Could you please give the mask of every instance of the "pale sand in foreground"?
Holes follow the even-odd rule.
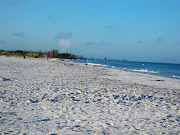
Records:
[[[57,134],[61,135],[72,134],[82,135],[91,134],[103,135],[110,134],[116,135],[123,134],[150,134],[154,135],[165,134],[180,134],[180,80],[176,79],[135,73],[112,69],[91,66],[83,64],[76,64],[57,61],[54,62],[41,59],[28,59],[0,56],[0,134],[50,134]],[[164,80],[162,81],[155,81],[157,80]]]

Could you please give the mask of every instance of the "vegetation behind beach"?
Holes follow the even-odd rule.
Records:
[[[48,52],[44,51],[44,52],[40,50],[38,51],[28,51],[18,50],[14,51],[0,50],[0,55],[9,56],[22,57],[24,56],[34,58],[41,58],[46,57]],[[55,58],[70,59],[85,59],[83,58],[85,57],[76,55],[69,53],[59,53],[59,51],[55,49],[53,50],[54,52],[54,56]]]

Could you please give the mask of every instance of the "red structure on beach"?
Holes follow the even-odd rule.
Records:
[[[50,50],[52,51],[48,51],[47,57],[47,61],[49,57],[50,59],[54,58],[54,50]]]

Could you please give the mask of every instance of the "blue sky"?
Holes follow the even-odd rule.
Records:
[[[0,49],[11,50],[15,50],[19,49],[24,50],[31,50],[35,51],[40,50],[58,49],[61,52],[67,52],[72,53],[86,57],[121,59],[126,59],[136,61],[168,62],[175,63],[180,63],[180,0],[0,0]]]

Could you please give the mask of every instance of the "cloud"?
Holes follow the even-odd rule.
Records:
[[[136,42],[139,44],[142,44],[144,42],[140,40]]]
[[[12,36],[20,38],[25,38],[26,36],[25,32],[16,32],[12,34]]]
[[[72,33],[64,32],[57,34],[55,38],[56,38],[61,40],[62,39],[71,39],[72,37]]]
[[[70,46],[70,41],[72,37],[72,33],[66,32],[60,32],[62,33],[58,33],[55,37],[57,39],[59,39],[59,46],[61,50],[66,51],[67,51],[67,50]]]
[[[66,39],[62,39],[60,40],[59,41],[59,46],[61,50],[66,51],[67,51],[68,47],[69,49],[70,44],[70,40]]]
[[[96,43],[91,41],[90,41],[86,43],[87,46],[91,46],[96,45]]]
[[[5,45],[7,43],[6,40],[0,40],[0,45]]]

